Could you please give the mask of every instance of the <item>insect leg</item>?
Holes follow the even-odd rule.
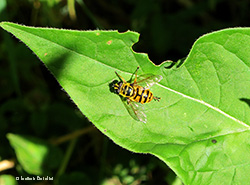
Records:
[[[135,79],[133,83],[135,84],[137,80],[137,72],[139,68],[139,66],[138,66],[134,74],[135,74]]]
[[[158,97],[155,97],[154,95],[153,99],[158,101],[162,98]]]
[[[122,77],[115,71],[116,75],[125,83],[126,83],[125,79]]]

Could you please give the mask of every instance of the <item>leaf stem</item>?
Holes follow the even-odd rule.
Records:
[[[77,138],[75,138],[71,140],[67,148],[66,153],[67,154],[65,154],[60,167],[59,168],[55,178],[55,184],[58,184],[58,180],[61,175],[64,174],[65,171],[71,156],[75,147],[77,140]]]
[[[92,13],[87,7],[84,2],[84,0],[77,0],[77,1],[81,6],[84,11],[87,15],[92,21],[97,28],[100,29],[104,29],[104,28],[95,17]]]
[[[88,133],[96,129],[95,127],[91,126],[90,126],[86,128],[84,127],[83,129],[74,131],[74,132],[67,134],[56,139],[51,141],[52,144],[57,145],[61,144],[65,142],[76,138],[80,136]]]

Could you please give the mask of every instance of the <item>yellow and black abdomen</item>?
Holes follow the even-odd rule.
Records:
[[[144,104],[144,103],[148,103],[153,99],[153,95],[151,91],[148,89],[143,88],[145,87],[134,85],[133,88],[133,95],[128,99],[132,99],[130,100],[137,102]]]

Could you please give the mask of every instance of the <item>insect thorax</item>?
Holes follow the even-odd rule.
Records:
[[[131,97],[134,93],[134,89],[132,84],[128,83],[123,83],[121,87],[120,86],[120,90],[119,94],[125,97]]]

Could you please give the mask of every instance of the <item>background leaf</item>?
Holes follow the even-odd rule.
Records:
[[[154,66],[145,54],[139,54],[132,51],[131,46],[138,41],[138,34],[134,32],[119,33],[115,31],[92,31],[82,32],[78,31],[36,28],[22,26],[11,23],[1,23],[2,27],[16,36],[31,48],[55,76],[61,85],[84,114],[94,123],[96,127],[118,144],[134,152],[150,153],[160,158],[174,170],[185,184],[246,184],[250,180],[248,175],[249,165],[249,103],[250,95],[248,90],[250,79],[249,63],[248,59],[250,54],[248,47],[250,30],[241,28],[224,30],[206,35],[197,40],[184,63],[179,67],[166,68],[164,63],[160,66]],[[147,124],[137,122],[130,117],[118,96],[110,92],[109,83],[116,78],[114,71],[116,71],[127,80],[138,66],[140,66],[139,74],[150,73],[162,75],[164,79],[151,89],[153,93],[162,98],[161,103],[153,102],[144,106],[148,117]]]
[[[1,175],[0,178],[0,183],[3,185],[18,185],[17,181],[16,181],[15,177],[14,177],[10,175]]]
[[[62,158],[62,154],[59,149],[50,145],[44,141],[43,140],[28,136],[24,136],[12,134],[8,134],[8,138],[10,142],[16,153],[18,161],[22,166],[26,172],[30,174],[39,175],[43,175],[45,176],[50,174],[50,170],[58,166]]]

